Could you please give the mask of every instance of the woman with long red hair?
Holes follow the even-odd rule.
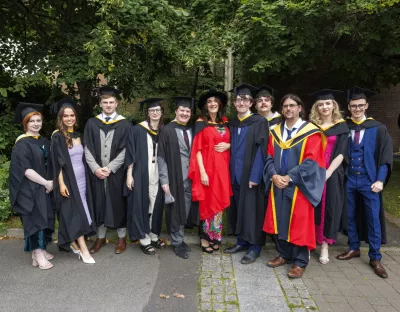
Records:
[[[32,252],[32,265],[41,269],[49,269],[54,266],[48,261],[55,257],[46,251],[47,245],[52,241],[51,235],[54,231],[54,215],[49,194],[53,188],[53,181],[48,177],[49,157],[49,141],[41,136],[39,133],[42,127],[43,117],[40,112],[44,106],[40,104],[19,103],[16,112],[14,121],[23,125],[25,133],[18,137],[12,152],[10,166],[9,183],[11,203],[13,210],[20,214],[24,230],[24,252]]]

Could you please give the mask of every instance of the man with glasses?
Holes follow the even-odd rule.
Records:
[[[312,123],[304,121],[300,116],[303,110],[302,100],[296,95],[287,93],[281,100],[282,111],[285,121],[272,130],[269,142],[267,159],[264,170],[264,180],[269,190],[268,206],[263,229],[267,233],[273,235],[279,255],[267,262],[267,266],[275,268],[291,262],[292,266],[287,273],[290,278],[301,278],[309,262],[309,251],[316,248],[314,212],[322,197],[326,173],[321,130]]]
[[[274,128],[278,124],[281,122],[281,115],[277,112],[272,112],[272,108],[274,100],[274,96],[275,90],[267,85],[263,85],[258,88],[259,90],[256,95],[255,99],[256,103],[255,107],[258,114],[262,116],[268,120],[270,130]]]
[[[237,111],[237,116],[230,121],[231,145],[231,150],[230,169],[232,188],[234,196],[229,209],[228,207],[228,233],[237,235],[237,242],[235,246],[224,249],[225,253],[233,254],[242,251],[247,251],[246,255],[241,259],[241,264],[249,264],[254,262],[259,256],[261,250],[261,246],[265,243],[265,235],[262,231],[263,219],[265,214],[266,204],[264,193],[264,186],[262,182],[262,171],[264,166],[265,154],[268,143],[268,121],[260,115],[251,113],[250,109],[253,104],[253,93],[258,89],[248,84],[243,84],[232,90],[234,93],[234,105]]]
[[[366,118],[366,111],[369,105],[367,99],[376,93],[371,91],[357,87],[348,90],[348,105],[351,115],[347,122],[351,132],[349,139],[349,163],[347,187],[348,221],[348,228],[349,250],[337,256],[338,260],[347,260],[360,256],[360,241],[365,239],[369,244],[369,263],[379,277],[384,278],[389,277],[381,262],[382,256],[380,252],[381,244],[386,242],[385,220],[382,199],[382,191],[389,179],[391,173],[393,158],[392,140],[385,126],[381,123],[371,118]]]

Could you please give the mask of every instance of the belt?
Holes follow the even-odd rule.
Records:
[[[350,172],[350,174],[355,175],[368,175],[368,173],[364,173],[357,171],[354,171]]]

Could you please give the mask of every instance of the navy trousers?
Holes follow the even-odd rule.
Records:
[[[309,261],[309,252],[306,246],[298,246],[284,240],[278,239],[276,235],[274,238],[276,248],[280,256],[281,257],[292,261],[293,264],[299,267],[304,268],[308,265]]]
[[[357,192],[361,195],[365,207],[368,226],[369,256],[371,260],[379,260],[383,257],[380,252],[381,242],[381,227],[379,214],[380,210],[380,198],[379,193],[376,193],[371,190],[372,181],[370,180],[368,175],[363,175],[349,174],[347,185],[348,222],[348,230],[349,248],[352,250],[357,250],[360,248],[360,244],[355,221],[355,209]]]

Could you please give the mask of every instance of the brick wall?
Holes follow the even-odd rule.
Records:
[[[400,130],[397,123],[400,112],[400,85],[387,89],[381,89],[379,94],[372,97],[369,101],[369,107],[367,111],[368,117],[372,117],[377,120],[385,124],[393,140],[393,147],[395,152],[400,152]]]

